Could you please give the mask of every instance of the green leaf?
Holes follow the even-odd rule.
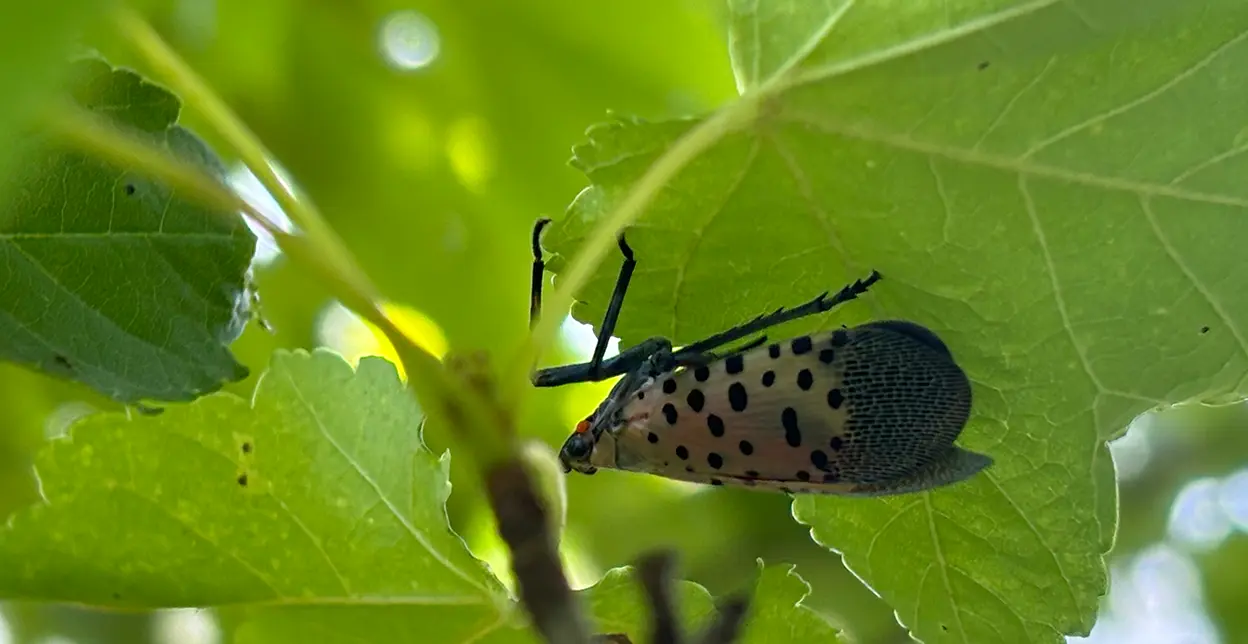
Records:
[[[799,498],[793,514],[892,606],[912,633],[926,642],[1055,642],[1090,630],[1107,583],[1103,557],[1114,541],[1117,500],[1113,464],[1105,445],[1142,411],[1174,403],[1244,394],[1248,351],[1248,258],[1240,251],[1248,226],[1242,168],[1248,86],[1238,81],[1248,60],[1248,8],[1238,3],[1047,2],[966,1],[898,6],[830,3],[814,31],[809,8],[734,2],[734,64],[741,86],[757,87],[763,107],[752,126],[726,136],[672,179],[627,235],[639,261],[617,332],[625,347],[657,332],[685,344],[777,307],[796,304],[878,269],[886,278],[866,297],[825,317],[776,329],[771,337],[891,316],[918,321],[939,333],[975,383],[975,410],[960,442],[997,460],[990,470],[967,483],[929,493],[884,499]],[[567,257],[653,160],[695,122],[622,121],[595,128],[574,161],[592,181],[546,238],[551,249]],[[573,311],[578,320],[599,323],[619,264],[610,260],[597,271]],[[783,77],[758,80],[753,70],[788,69]]]
[[[28,139],[7,201],[0,203],[0,357],[83,383],[123,403],[150,400],[183,401],[220,388],[226,382],[245,378],[249,371],[234,359],[228,348],[249,320],[250,299],[245,278],[257,238],[238,216],[225,217],[179,197],[164,185],[66,149],[51,140]],[[219,176],[224,172],[220,162],[195,135],[175,124],[180,104],[173,95],[127,71],[113,69],[101,60],[88,58],[74,63],[73,96],[78,103],[126,129],[164,145],[171,152]]]
[[[320,596],[367,603],[371,597],[405,597],[409,603],[448,612],[459,610],[494,615],[503,589],[445,525],[448,455],[437,458],[422,446],[419,429],[422,416],[389,361],[366,357],[356,372],[336,354],[321,350],[312,354],[277,352],[251,403],[222,391],[154,417],[108,413],[88,416],[73,427],[70,438],[53,440],[36,461],[46,502],[16,515],[0,537],[0,597],[130,607],[199,606],[251,602],[294,605]]]

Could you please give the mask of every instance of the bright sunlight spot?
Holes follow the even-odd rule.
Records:
[[[1221,510],[1240,532],[1248,532],[1248,469],[1241,469],[1223,480],[1218,493],[1218,499]]]
[[[571,315],[567,315],[561,325],[560,332],[564,339],[578,355],[576,360],[583,361],[589,360],[596,345],[597,339],[593,327],[575,320]],[[608,343],[604,357],[605,359],[619,354],[619,338],[612,337]]]
[[[1109,449],[1114,462],[1118,481],[1128,481],[1133,479],[1143,472],[1151,459],[1152,453],[1152,415],[1145,415],[1138,418],[1130,424],[1126,433],[1121,437],[1109,443]]]
[[[1088,638],[1068,637],[1068,642],[1086,644],[1218,644],[1221,638],[1204,609],[1199,570],[1189,556],[1168,545],[1157,544],[1139,553],[1125,566],[1115,566],[1112,571],[1109,597],[1095,627]]]
[[[1200,550],[1216,547],[1230,534],[1231,526],[1230,521],[1223,511],[1219,502],[1220,484],[1215,478],[1201,478],[1186,484],[1178,493],[1171,509],[1168,528],[1170,536],[1181,544]]]
[[[221,640],[221,633],[216,620],[210,612],[202,609],[173,609],[159,612],[155,615],[154,634],[153,638],[156,644],[218,644]]]
[[[237,162],[227,173],[227,182],[242,199],[252,206],[271,223],[281,230],[288,232],[293,230],[292,223],[274,198],[247,166]],[[282,253],[271,235],[248,217],[244,217],[245,222],[257,237],[257,244],[252,266],[265,266],[270,264]],[[286,174],[274,164],[274,168],[280,182],[289,189],[290,183]]]
[[[356,366],[363,356],[382,356],[395,365],[401,379],[406,380],[406,373],[393,346],[381,331],[336,301],[324,308],[316,326],[317,341],[341,354],[347,361]],[[430,319],[415,309],[402,305],[387,303],[382,307],[399,328],[409,335],[417,345],[441,360],[448,348],[448,342],[440,327]]]
[[[479,193],[493,172],[493,158],[489,143],[489,132],[486,122],[478,116],[460,117],[450,125],[447,134],[447,152],[452,168],[460,182],[467,188]]]
[[[435,25],[422,14],[414,10],[403,10],[391,14],[384,19],[380,31],[380,46],[383,55],[390,64],[399,70],[413,70],[425,67],[432,63],[440,53],[440,37]]]
[[[0,613],[0,644],[12,644],[13,639],[11,630],[7,620],[3,613]]]

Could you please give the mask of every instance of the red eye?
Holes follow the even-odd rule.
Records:
[[[590,429],[590,423],[586,420],[582,420],[576,425],[575,432],[578,433],[584,433]]]

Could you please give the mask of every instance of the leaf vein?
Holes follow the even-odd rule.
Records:
[[[379,485],[350,454],[346,452],[328,430],[317,411],[306,398],[298,383],[289,371],[281,370],[294,394],[313,419],[320,433],[331,446],[336,450],[355,472],[372,490],[413,539],[430,553],[436,561],[467,583],[481,592],[483,597],[490,597],[491,593],[483,586],[454,564],[429,541],[427,537],[408,520],[386,495]]]
[[[1151,199],[1140,198],[1140,206],[1152,232],[1165,251],[1168,256],[1175,265],[1201,295],[1226,326],[1236,341],[1241,353],[1248,359],[1248,342],[1232,319],[1230,315],[1213,294],[1198,278],[1171,243],[1167,235],[1161,230],[1151,206]]]
[[[678,339],[676,322],[680,319],[679,314],[680,292],[683,287],[687,270],[703,239],[705,232],[718,217],[742,184],[758,155],[760,147],[759,140],[755,139],[739,172],[727,189],[721,202],[711,211],[709,215],[701,224],[690,231],[694,238],[684,261],[678,265],[672,292],[672,324],[670,337]]]
[[[959,633],[964,644],[970,644],[963,624],[955,596],[949,579],[948,570],[949,566],[945,558],[935,523],[935,513],[931,503],[931,493],[925,490],[922,494],[927,516],[929,531],[937,561],[946,593]]]
[[[1025,160],[1054,144],[1075,134],[1148,103],[1170,91],[1208,66],[1229,49],[1248,39],[1248,31],[1245,31],[1218,47],[1193,65],[1179,73],[1169,80],[1150,91],[1132,100],[1087,119],[1082,122],[1067,128],[1034,145],[1020,156]]]

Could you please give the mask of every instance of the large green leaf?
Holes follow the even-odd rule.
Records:
[[[450,456],[436,457],[422,447],[419,429],[422,416],[390,363],[375,357],[363,360],[357,373],[337,355],[320,350],[313,354],[279,352],[259,384],[252,404],[221,391],[155,417],[92,414],[73,427],[71,437],[52,441],[35,462],[46,502],[14,516],[11,527],[0,535],[0,596],[136,607],[208,605],[251,602],[299,603],[309,598],[402,596],[448,614],[456,610],[494,616],[503,589],[446,526],[443,505],[450,490],[445,478]]]
[[[763,108],[752,126],[726,136],[669,182],[628,235],[639,263],[617,332],[625,346],[657,332],[686,343],[779,306],[795,304],[877,269],[886,277],[867,297],[820,320],[792,324],[781,333],[899,316],[925,324],[941,334],[975,383],[975,410],[961,443],[996,458],[995,467],[967,483],[929,493],[882,499],[799,498],[793,514],[889,603],[916,636],[927,642],[1053,642],[1090,631],[1106,581],[1103,557],[1114,541],[1117,485],[1105,443],[1149,407],[1198,399],[1242,396],[1248,359],[1248,257],[1240,251],[1248,229],[1242,171],[1248,88],[1248,6],[1227,1],[1186,5],[1165,2],[953,0],[943,3],[825,3],[817,20],[807,3],[734,2],[733,57],[740,85],[764,92]],[[565,258],[660,153],[694,123],[619,122],[595,128],[575,159],[592,183],[546,241]],[[617,265],[610,261],[596,272],[573,315],[595,325],[603,314]]]
[[[516,606],[496,579],[447,526],[444,505],[449,493],[449,455],[434,456],[420,438],[421,413],[389,362],[369,356],[354,370],[335,353],[277,352],[250,405],[231,393],[215,393],[156,417],[96,414],[77,423],[68,438],[53,440],[36,461],[46,501],[18,514],[0,536],[0,598],[59,601],[114,607],[222,606],[240,624],[239,642],[327,641],[535,642]],[[762,568],[747,625],[749,643],[786,642],[774,636],[783,629],[828,642],[836,636],[828,624],[800,603],[808,589],[790,567]],[[620,568],[580,595],[602,631],[627,632],[640,642],[650,615],[640,590],[629,571]],[[691,627],[704,623],[713,608],[710,597],[699,585],[680,582],[681,608]]]
[[[12,177],[8,197],[0,206],[0,357],[81,382],[119,401],[188,400],[246,376],[248,372],[227,350],[250,318],[245,275],[255,248],[255,236],[238,216],[225,217],[179,197],[164,185],[65,148],[52,141],[29,138]],[[130,72],[116,69],[90,57],[74,63],[72,89],[76,102],[129,131],[156,141],[176,155],[219,175],[224,169],[210,150],[190,132],[175,124],[180,105],[175,96]]]

